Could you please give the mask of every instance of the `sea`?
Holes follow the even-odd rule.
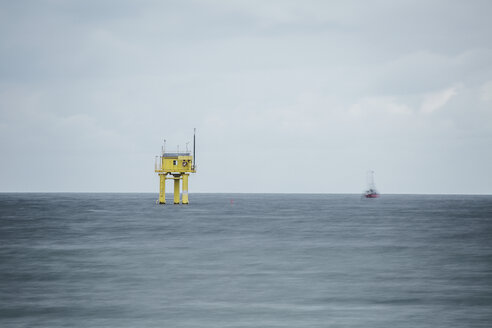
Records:
[[[354,194],[190,194],[190,205],[156,204],[157,194],[93,193],[1,193],[0,198],[0,327],[349,327],[379,328],[384,327],[492,327],[492,195],[383,195],[377,199],[366,199]]]

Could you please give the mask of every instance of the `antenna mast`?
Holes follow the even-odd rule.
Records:
[[[195,153],[196,139],[195,134],[196,136],[196,128],[194,128],[193,145],[193,168],[196,169],[196,158]]]

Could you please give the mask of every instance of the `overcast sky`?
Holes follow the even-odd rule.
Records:
[[[192,140],[193,128],[197,127],[197,173],[190,178],[190,192],[253,192],[358,193],[364,190],[367,169],[375,170],[376,185],[382,193],[492,193],[492,1],[251,1],[208,0],[204,1],[5,1],[0,1],[0,191],[158,192],[158,178],[153,171],[154,157],[159,151],[164,138],[169,150]]]

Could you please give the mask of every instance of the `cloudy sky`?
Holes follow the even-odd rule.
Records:
[[[376,171],[376,186],[384,193],[492,193],[492,1],[290,1],[286,0],[242,1],[209,0],[199,1],[20,1],[0,1],[0,191],[158,192],[158,179],[153,170],[154,158],[166,138],[168,147],[183,149],[197,127],[197,163],[200,171],[190,179],[190,192],[269,192],[362,193],[367,169]]]

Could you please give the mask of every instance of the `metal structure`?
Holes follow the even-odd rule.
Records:
[[[194,129],[193,144],[193,156],[188,151],[184,152],[179,152],[179,147],[177,152],[165,152],[165,140],[162,149],[161,156],[156,156],[155,168],[155,172],[158,173],[160,180],[160,187],[158,203],[161,204],[166,204],[165,193],[165,184],[166,180],[174,180],[174,204],[180,204],[180,200],[182,204],[189,204],[188,191],[188,183],[189,173],[196,173],[195,146],[195,141],[196,129]],[[180,198],[180,182],[182,179],[182,193]]]

